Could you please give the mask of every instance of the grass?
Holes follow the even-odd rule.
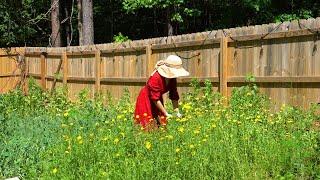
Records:
[[[25,179],[176,179],[315,179],[320,178],[320,136],[319,131],[311,126],[320,119],[316,112],[320,106],[312,106],[308,111],[289,106],[284,106],[277,112],[271,112],[269,99],[262,95],[253,83],[234,90],[228,106],[223,105],[224,99],[219,94],[211,92],[211,83],[207,82],[202,89],[197,82],[192,82],[194,90],[184,96],[183,101],[179,104],[184,117],[180,119],[172,117],[167,127],[148,133],[133,125],[133,110],[134,104],[130,102],[127,94],[118,102],[114,102],[109,98],[98,96],[94,99],[88,99],[85,91],[80,94],[77,102],[70,102],[65,95],[65,90],[61,89],[51,94],[42,91],[31,82],[29,95],[25,96],[18,90],[0,96],[0,179],[16,176]],[[107,101],[108,105],[103,104]]]

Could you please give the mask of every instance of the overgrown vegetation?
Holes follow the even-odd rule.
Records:
[[[284,106],[277,112],[271,112],[267,98],[260,94],[258,88],[253,84],[233,90],[229,106],[222,105],[224,100],[219,94],[212,92],[212,87],[209,81],[205,81],[205,87],[201,87],[196,80],[192,84],[194,90],[184,96],[184,101],[179,104],[184,115],[182,119],[174,118],[170,120],[168,126],[153,132],[146,133],[139,128],[133,126],[133,105],[129,100],[128,93],[117,103],[108,98],[108,105],[103,105],[106,99],[100,95],[93,99],[89,99],[85,91],[80,94],[77,102],[70,102],[66,97],[65,90],[61,89],[51,94],[42,91],[34,83],[30,83],[30,93],[25,97],[20,90],[16,90],[0,96],[0,178],[18,176],[24,179],[109,179],[184,179],[315,179],[320,178],[320,133],[312,124],[320,119],[316,112],[320,108],[316,106],[304,111],[290,106]]]

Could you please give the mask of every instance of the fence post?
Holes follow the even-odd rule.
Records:
[[[146,77],[148,78],[152,72],[153,68],[152,63],[152,50],[151,45],[149,42],[146,48],[146,62],[147,60],[146,64],[147,68],[146,69]]]
[[[62,62],[63,70],[63,85],[66,86],[67,86],[68,72],[68,60],[67,53],[65,50],[62,55],[62,59],[63,63]]]
[[[228,93],[227,89],[227,85],[228,67],[228,38],[223,36],[221,37],[220,50],[220,55],[219,78],[220,83],[219,90],[222,95],[226,98],[227,98]]]
[[[46,80],[47,68],[47,64],[46,57],[45,53],[41,53],[40,57],[41,71],[41,85],[43,90],[46,90],[47,86],[46,88]]]
[[[28,81],[30,77],[29,76],[29,59],[26,58],[26,50],[25,47],[22,55],[22,56],[24,63],[24,71],[23,69],[24,74],[23,85],[22,84],[23,88],[23,91],[25,95],[27,95],[29,91],[29,85]]]
[[[95,87],[96,93],[100,93],[101,87],[101,83],[100,85],[101,81],[101,52],[100,50],[96,50],[95,55],[95,66],[96,72],[95,83]]]

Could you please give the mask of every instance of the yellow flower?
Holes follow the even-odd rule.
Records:
[[[171,135],[167,135],[166,138],[169,138],[167,139],[172,140],[173,138],[173,136]]]
[[[212,124],[211,128],[212,126],[212,128],[216,128],[216,124]]]
[[[117,152],[116,157],[119,157],[120,155],[120,153],[118,153]]]
[[[64,117],[68,117],[69,115],[68,111],[67,113],[66,111],[63,115]]]
[[[179,132],[183,133],[184,132],[184,128],[183,127],[179,127],[178,130]]]
[[[119,139],[117,138],[116,139],[115,137],[114,142],[116,145],[119,141]]]
[[[190,146],[189,144],[190,149],[193,149],[195,147],[192,143]]]
[[[69,151],[65,151],[66,155],[67,154],[71,153]]]
[[[72,126],[75,124],[73,123],[68,124],[71,126]]]
[[[125,137],[125,133],[121,132],[120,134],[121,134],[123,138]]]
[[[190,103],[187,103],[183,105],[182,109],[186,110],[190,110],[192,108]]]
[[[83,144],[83,141],[81,140],[77,143],[82,144]]]
[[[68,127],[69,126],[65,124],[61,124],[61,127],[64,128]]]
[[[57,167],[56,169],[55,167],[52,171],[53,174],[56,174],[58,171]]]
[[[175,152],[178,153],[182,150],[180,148],[176,148]]]
[[[152,146],[150,142],[148,141],[146,141],[145,145],[146,149],[150,150]]]
[[[77,140],[79,141],[83,139],[82,138],[79,134],[79,136],[77,136]]]
[[[199,134],[201,132],[198,130],[194,130],[194,134]]]

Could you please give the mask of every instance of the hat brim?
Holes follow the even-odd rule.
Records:
[[[173,68],[165,66],[161,66],[157,68],[158,71],[161,76],[168,78],[175,78],[180,77],[189,76],[190,73],[183,68]]]

